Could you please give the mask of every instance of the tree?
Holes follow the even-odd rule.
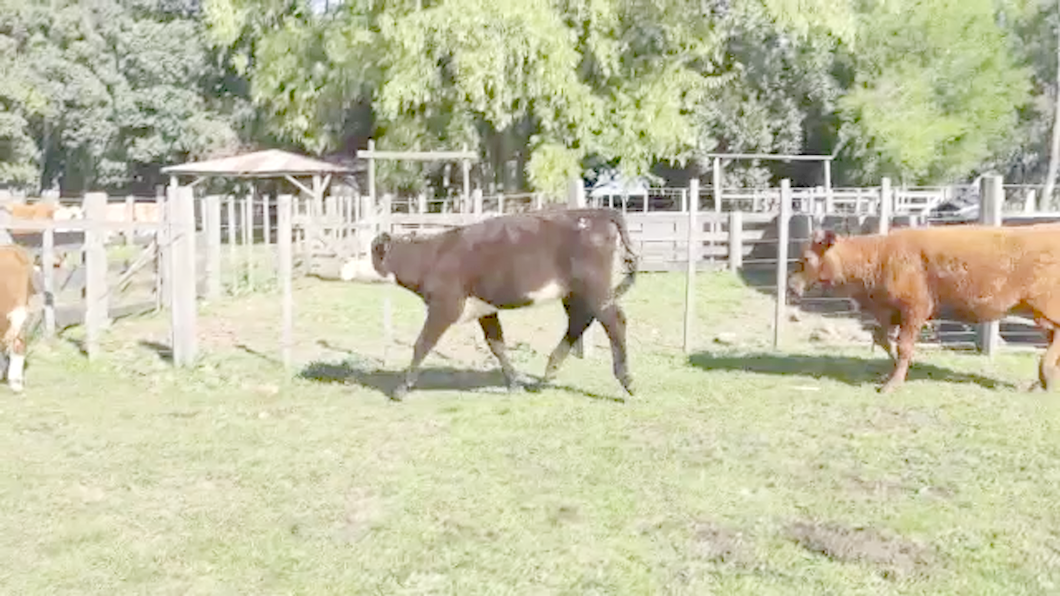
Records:
[[[0,5],[0,45],[17,84],[3,96],[6,145],[17,148],[0,157],[6,165],[0,172],[5,181],[44,187],[60,184],[67,192],[127,187],[131,184],[149,185],[157,179],[157,169],[167,161],[205,154],[238,141],[228,119],[208,108],[200,85],[211,69],[198,20],[186,16],[194,11],[192,4],[106,1],[86,3],[62,0],[46,4],[10,2]]]
[[[326,18],[313,18],[299,8],[280,18],[277,0],[208,0],[207,11],[220,42],[254,47],[251,76],[255,103],[271,115],[275,131],[315,152],[336,148],[350,110],[371,106],[371,129],[381,147],[432,149],[466,145],[480,149],[488,161],[487,175],[499,180],[503,165],[513,160],[535,188],[557,190],[591,163],[615,163],[628,174],[642,173],[659,160],[681,162],[694,154],[701,140],[694,111],[727,82],[721,70],[725,37],[709,4],[682,0],[635,2],[571,0],[561,1],[469,0],[348,2]],[[773,0],[761,4],[745,2],[789,27],[795,36],[810,28],[801,3]],[[418,167],[394,163],[390,174],[414,186]],[[825,21],[842,22],[843,10],[832,10]]]
[[[911,182],[946,182],[964,175],[1008,148],[1018,121],[1019,111],[1030,98],[1030,70],[1018,64],[1008,32],[999,25],[994,0],[930,0],[921,2],[871,3],[861,17],[859,46],[847,50],[855,72],[853,84],[839,101],[839,112],[843,121],[840,133],[848,147],[843,163],[852,179],[868,183],[883,175],[892,175]]]

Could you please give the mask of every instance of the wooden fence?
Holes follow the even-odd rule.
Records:
[[[52,265],[71,256],[78,262],[66,279],[82,276],[84,293],[69,301],[79,303],[77,321],[86,324],[86,351],[91,359],[100,352],[100,335],[115,313],[115,298],[138,282],[146,288],[144,310],[169,309],[172,324],[171,342],[175,364],[185,365],[196,359],[196,301],[264,289],[278,289],[283,300],[280,340],[285,363],[290,363],[292,327],[291,276],[315,274],[334,278],[343,262],[366,258],[371,238],[381,231],[429,233],[505,213],[560,208],[567,204],[589,204],[583,187],[558,205],[540,193],[487,197],[476,191],[455,209],[434,211],[420,199],[401,206],[387,194],[375,206],[364,196],[332,195],[319,202],[304,196],[194,196],[188,187],[170,187],[156,197],[111,199],[100,193],[91,193],[80,200],[60,202],[83,208],[84,220],[13,220],[0,209],[0,230],[37,234],[39,246],[31,246],[43,264],[45,300],[44,325],[46,335],[54,335],[58,327],[55,298],[64,284]],[[905,225],[923,225],[923,213],[947,194],[935,189],[896,189],[885,179],[878,188],[794,189],[785,181],[776,191],[726,189],[716,201],[710,188],[669,189],[673,209],[657,209],[647,200],[639,211],[620,201],[643,271],[685,271],[692,289],[696,271],[723,267],[737,272],[759,291],[780,297],[788,267],[797,259],[798,249],[815,227],[831,227],[851,233],[868,233]],[[1060,222],[1060,214],[1029,214],[1023,208],[1002,210],[998,220],[1004,225],[1020,225],[1047,219]],[[834,316],[859,316],[845,300],[820,296],[806,299]],[[108,242],[141,246],[123,261],[109,253]],[[1001,335],[1029,334],[1022,321],[1001,323]],[[773,322],[778,346],[784,338],[781,299]],[[990,332],[975,331],[976,345],[988,350]],[[1000,195],[1024,202],[1023,190],[1002,190]],[[993,186],[991,201],[1005,203]],[[691,305],[688,301],[685,318],[691,325]]]

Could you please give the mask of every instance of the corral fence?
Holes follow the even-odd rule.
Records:
[[[901,188],[884,179],[877,188],[791,188],[786,180],[779,188],[749,189],[701,187],[696,180],[687,188],[650,189],[643,195],[592,196],[578,180],[563,197],[532,193],[485,196],[478,190],[436,205],[422,197],[402,198],[383,193],[376,201],[338,186],[328,195],[195,195],[192,187],[165,186],[153,197],[111,197],[97,192],[78,198],[21,198],[0,192],[0,204],[54,203],[79,213],[72,219],[21,219],[0,208],[0,229],[34,253],[42,267],[45,302],[43,321],[46,336],[71,325],[85,324],[89,358],[99,353],[99,339],[111,320],[127,315],[169,309],[172,323],[170,339],[175,364],[186,364],[196,358],[196,302],[258,291],[279,291],[283,297],[282,350],[289,364],[292,328],[291,280],[297,276],[338,277],[344,264],[353,264],[353,279],[377,280],[367,255],[371,240],[379,232],[428,234],[502,214],[584,205],[609,206],[623,211],[644,271],[685,271],[692,289],[696,272],[726,268],[740,275],[748,285],[776,299],[773,340],[779,345],[790,313],[782,300],[787,271],[814,229],[828,228],[850,234],[875,233],[902,226],[943,225],[980,218],[977,213],[938,218],[938,206],[963,196],[968,206],[987,205],[1002,226],[1060,220],[1060,213],[1033,213],[1033,187],[1005,186],[991,177],[972,187]],[[1029,322],[1014,317],[1001,321],[999,334],[988,326],[968,326],[941,318],[927,327],[920,343],[993,350],[995,335],[1009,344],[1040,344],[1044,338]],[[862,318],[851,301],[819,293],[805,297],[799,306],[831,318]],[[686,300],[684,348],[692,345],[692,304]],[[384,312],[384,332],[389,336],[389,316]]]

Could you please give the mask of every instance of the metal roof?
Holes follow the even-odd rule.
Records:
[[[292,176],[323,175],[337,173],[353,173],[355,169],[327,161],[319,160],[277,149],[269,149],[241,155],[164,167],[160,170],[165,175],[229,176],[248,178],[262,178]]]

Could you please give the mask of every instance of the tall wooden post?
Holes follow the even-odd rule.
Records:
[[[12,219],[11,212],[6,209],[0,208],[0,245],[4,245],[13,243],[10,227],[10,223]],[[0,190],[0,207],[3,207],[11,203],[13,198],[9,190]]]
[[[890,227],[890,221],[892,216],[894,203],[894,195],[890,178],[886,177],[881,179],[880,200],[880,207],[878,211],[879,218],[878,229],[878,234],[887,234]]]
[[[824,170],[824,188],[826,205],[824,213],[829,214],[834,212],[834,196],[832,184],[831,160],[824,160],[823,164]]]
[[[196,237],[193,189],[189,187],[179,187],[170,196],[173,237],[172,264],[173,274],[171,319],[173,328],[172,333],[173,364],[178,367],[192,366],[197,357],[197,304]]]
[[[984,225],[995,226],[1001,226],[1003,222],[1002,209],[1004,200],[1003,177],[996,175],[982,177],[980,184],[980,207],[979,222]],[[977,347],[981,353],[992,358],[998,350],[1000,342],[999,321],[978,324],[976,339]]]
[[[777,222],[778,230],[777,237],[778,241],[776,271],[776,295],[774,319],[774,331],[773,346],[776,350],[781,343],[786,305],[788,257],[789,234],[792,208],[792,196],[790,184],[790,179],[785,178],[781,182],[780,210]]]
[[[466,159],[461,160],[462,170],[462,195],[465,206],[469,204],[470,198],[470,161]],[[467,146],[465,143],[462,147],[462,151],[467,151]]]
[[[172,221],[169,212],[170,202],[167,198],[170,192],[175,192],[178,182],[176,176],[171,176],[168,187],[158,186],[156,197],[156,204],[159,221],[158,237],[158,262],[160,269],[158,291],[156,302],[157,309],[169,309],[171,305],[170,301],[171,295],[170,286],[172,282],[171,253],[172,232],[171,225]]]
[[[292,195],[279,195],[277,203],[278,215],[277,244],[279,256],[278,274],[282,297],[281,328],[281,343],[282,359],[285,369],[289,370],[292,363],[293,325],[293,304],[292,281],[293,268],[292,241]]]
[[[743,233],[742,216],[742,212],[735,210],[729,212],[729,222],[728,237],[729,241],[728,258],[728,267],[731,272],[736,272],[742,267],[743,249],[742,237]]]
[[[720,224],[720,214],[722,210],[723,190],[722,162],[720,158],[716,157],[713,160],[712,179],[714,202],[714,210],[715,216],[710,224],[711,240],[709,245],[711,249],[710,261],[714,262],[714,246],[718,236],[718,231]],[[693,200],[698,206],[698,195],[694,195]]]
[[[44,313],[43,311],[44,333],[46,338],[53,338],[56,333],[56,326],[54,302],[55,284],[55,265],[54,226],[49,226],[42,234],[42,274]]]
[[[105,245],[107,194],[98,192],[90,192],[85,195],[83,202],[85,217],[92,225],[85,230],[83,247],[86,275],[85,300],[85,311],[84,318],[86,331],[85,352],[90,361],[100,356],[100,342],[102,331],[107,325],[109,310],[107,295],[107,258]]]
[[[211,195],[204,198],[203,210],[205,230],[206,254],[206,299],[211,300],[219,299],[222,293],[221,274],[221,196]]]
[[[695,297],[695,277],[700,244],[699,237],[699,229],[700,225],[697,220],[699,201],[699,182],[698,177],[690,180],[687,227],[686,284],[684,318],[683,349],[685,353],[690,353],[692,342]]]

